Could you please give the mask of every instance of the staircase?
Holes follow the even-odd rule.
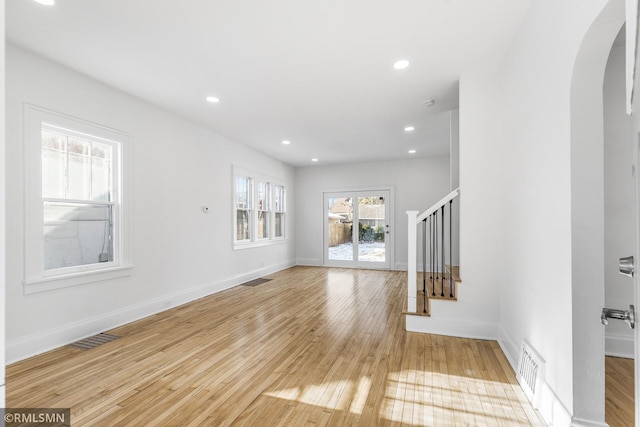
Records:
[[[454,232],[453,225],[455,221],[454,201],[458,199],[460,192],[457,188],[421,214],[417,211],[408,211],[408,237],[407,302],[405,309],[405,314],[424,316],[429,316],[431,311],[431,301],[436,299],[453,301],[457,300],[457,289],[460,282],[459,267],[453,263],[454,259]],[[420,271],[419,270],[417,253],[419,244],[422,248]]]
[[[457,292],[458,286],[461,281],[459,274],[459,267],[447,264],[446,267],[444,278],[438,273],[427,272],[423,273],[421,271],[417,273],[417,285],[416,302],[417,306],[415,312],[408,312],[406,304],[404,314],[408,314],[424,316],[430,316],[430,308],[432,300],[457,301]],[[450,278],[453,278],[453,293],[451,290],[451,285]],[[425,299],[424,290],[425,285],[427,289],[427,296]]]

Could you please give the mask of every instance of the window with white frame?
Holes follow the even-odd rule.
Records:
[[[270,182],[258,182],[257,201],[257,217],[258,223],[256,240],[270,239],[271,207]]]
[[[284,238],[285,234],[285,230],[284,226],[285,222],[285,190],[284,186],[279,185],[275,185],[274,188],[274,238]]]
[[[26,166],[25,195],[27,210],[25,214],[25,289],[28,293],[102,280],[129,274],[128,256],[130,249],[125,243],[128,226],[124,224],[123,182],[122,159],[129,137],[119,132],[64,115],[27,105],[25,109]]]
[[[258,246],[285,239],[285,186],[270,179],[257,174],[234,167],[234,244],[235,248]]]
[[[236,242],[250,242],[252,239],[252,214],[252,194],[253,190],[252,185],[252,180],[250,177],[242,176],[235,176],[235,207],[236,213],[235,218]]]

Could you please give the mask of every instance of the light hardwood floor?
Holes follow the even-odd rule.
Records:
[[[633,426],[635,413],[634,404],[635,400],[634,395],[634,360],[630,359],[614,357],[606,357],[605,367],[606,379],[606,386],[605,397],[606,395],[605,418],[606,422],[612,427],[624,427]]]
[[[406,273],[397,272],[297,267],[268,276],[274,280],[255,287],[239,286],[107,332],[122,338],[87,351],[64,347],[7,367],[7,407],[71,407],[73,426],[106,425],[216,426],[221,425],[253,426],[360,425],[452,426],[457,425],[515,426],[543,425],[517,385],[512,369],[496,342],[411,333],[404,332],[404,318],[401,314],[405,297]]]

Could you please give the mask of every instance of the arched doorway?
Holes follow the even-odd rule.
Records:
[[[571,150],[572,298],[574,421],[603,419],[604,409],[605,374],[604,370],[605,336],[604,328],[600,325],[598,315],[605,303],[604,245],[604,166],[603,84],[607,62],[614,40],[625,20],[624,0],[610,0],[585,34],[576,58],[571,82]]]

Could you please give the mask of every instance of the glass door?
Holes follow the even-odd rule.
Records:
[[[325,251],[325,265],[364,268],[376,268],[385,269],[391,266],[391,246],[390,190],[385,190],[349,192],[325,193],[324,209],[326,214],[324,247]]]

